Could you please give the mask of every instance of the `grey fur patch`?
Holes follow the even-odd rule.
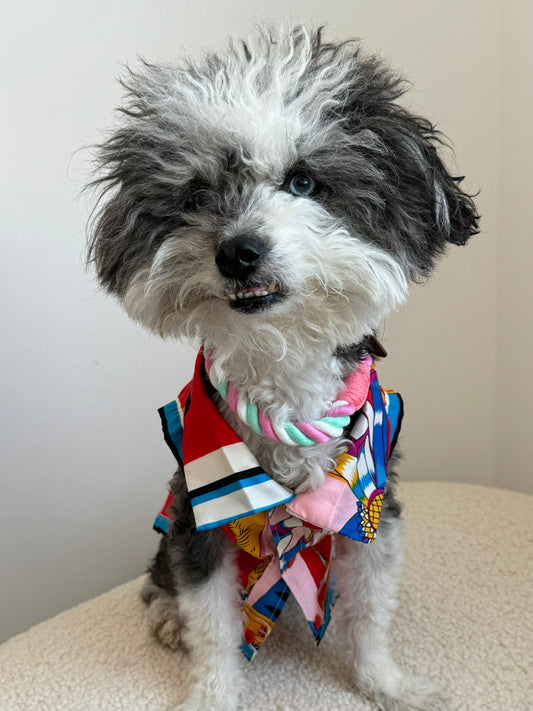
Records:
[[[208,531],[197,531],[185,481],[183,471],[178,470],[172,480],[170,488],[174,496],[172,511],[174,521],[170,528],[168,535],[162,537],[158,552],[148,571],[154,584],[172,594],[178,594],[183,588],[200,585],[207,580],[222,562],[224,555],[225,534],[219,529]],[[145,603],[150,604],[152,600],[149,593]]]

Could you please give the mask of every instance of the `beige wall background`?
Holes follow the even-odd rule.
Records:
[[[531,133],[533,110],[533,4],[527,0],[518,0],[502,4],[502,83],[500,125],[499,214],[497,249],[497,299],[496,320],[497,342],[495,417],[495,481],[498,486],[505,486],[533,493],[533,474],[531,470],[533,382],[528,372],[533,343],[532,293],[533,235],[533,140]]]
[[[461,481],[532,491],[529,463],[532,386],[528,368],[532,341],[531,302],[533,143],[531,138],[533,6],[528,0],[403,0],[330,0],[197,2],[148,0],[56,0],[46,4],[21,1],[0,6],[1,107],[0,227],[2,320],[0,554],[0,641],[48,616],[141,573],[158,544],[151,523],[162,502],[173,462],[162,440],[156,411],[188,380],[194,354],[188,345],[159,342],[131,324],[113,301],[101,294],[83,268],[84,230],[90,205],[77,195],[90,169],[86,152],[76,150],[99,139],[99,130],[109,125],[121,91],[115,79],[123,63],[134,63],[139,52],[151,60],[171,58],[183,49],[223,44],[228,35],[243,36],[260,17],[328,24],[330,37],[358,36],[401,68],[416,86],[408,100],[413,108],[435,120],[455,145],[456,156],[447,156],[473,192],[478,190],[483,232],[466,249],[452,249],[429,284],[414,289],[409,305],[386,322],[382,338],[391,355],[381,366],[381,381],[403,392],[406,402],[403,475],[405,479]]]

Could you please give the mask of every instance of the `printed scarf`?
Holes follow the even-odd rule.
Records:
[[[251,452],[221,415],[206,390],[204,355],[201,349],[196,361],[193,378],[175,400],[159,410],[165,438],[184,473],[197,528],[203,530],[219,527],[238,548],[238,562],[241,586],[243,632],[242,651],[250,660],[270,633],[290,593],[295,596],[318,644],[325,633],[335,595],[331,572],[335,549],[335,535],[339,534],[364,543],[372,542],[376,536],[384,493],[387,463],[396,443],[403,414],[403,405],[400,395],[380,387],[374,364],[370,367],[368,391],[364,404],[352,417],[347,432],[348,446],[337,459],[335,468],[327,473],[325,484],[318,490],[297,494],[273,480],[259,464]],[[172,520],[172,493],[153,525],[159,533],[168,534]]]

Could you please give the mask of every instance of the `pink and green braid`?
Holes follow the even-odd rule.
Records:
[[[213,385],[235,414],[258,434],[274,441],[296,446],[311,446],[317,443],[324,443],[335,437],[341,436],[345,427],[349,424],[351,416],[362,407],[367,397],[372,360],[369,355],[359,363],[358,369],[351,372],[345,381],[345,386],[325,416],[309,423],[285,421],[279,426],[262,410],[247,398],[247,394],[239,390],[233,383],[225,381],[217,381],[212,370],[214,351],[206,346],[204,350],[206,371]]]

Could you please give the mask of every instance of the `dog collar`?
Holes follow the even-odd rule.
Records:
[[[311,446],[317,443],[325,443],[333,438],[342,436],[344,430],[350,423],[351,416],[361,408],[366,399],[370,382],[371,358],[368,354],[359,363],[357,369],[351,372],[345,381],[345,386],[325,416],[311,422],[292,422],[288,421],[278,424],[265,412],[249,399],[247,393],[237,388],[233,383],[216,379],[213,368],[214,350],[206,346],[205,350],[205,368],[212,384],[239,419],[253,429],[256,433],[273,441],[295,446]]]

